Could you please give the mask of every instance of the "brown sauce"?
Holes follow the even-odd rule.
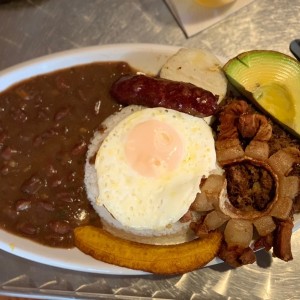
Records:
[[[119,105],[110,98],[109,90],[112,83],[123,74],[135,73],[125,62],[106,62],[79,66],[32,78],[13,86],[0,94],[0,228],[43,244],[55,247],[73,247],[73,228],[80,225],[89,224],[100,225],[100,220],[87,199],[83,181],[84,173],[85,156],[90,138],[103,120],[112,113],[120,109]]]

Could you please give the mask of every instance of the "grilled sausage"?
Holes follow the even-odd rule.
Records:
[[[200,117],[204,117],[212,115],[216,112],[218,106],[217,102],[219,97],[214,95],[210,92],[194,85],[190,83],[172,81],[165,79],[149,77],[144,75],[127,75],[122,77],[113,84],[111,90],[111,94],[120,104],[129,105],[133,104],[138,105],[142,105],[148,107],[164,107]]]

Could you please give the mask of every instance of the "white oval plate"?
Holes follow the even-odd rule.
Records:
[[[34,76],[77,65],[85,64],[98,61],[126,61],[133,67],[146,73],[156,74],[169,57],[178,51],[179,47],[150,44],[111,44],[113,45],[98,46],[66,51],[35,59],[15,66],[7,69],[0,72],[0,92],[20,81]],[[107,274],[132,275],[147,274],[143,272],[120,267],[108,264],[98,261],[74,248],[72,249],[60,249],[44,246],[31,241],[0,230],[0,249],[21,257],[44,264],[79,271]],[[223,261],[216,258],[208,264],[208,266],[217,264]],[[294,230],[297,230],[300,226],[300,220],[297,215]]]

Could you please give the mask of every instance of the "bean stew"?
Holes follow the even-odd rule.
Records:
[[[73,227],[87,224],[100,225],[100,219],[88,201],[83,183],[85,156],[89,142],[94,132],[105,118],[114,112],[120,110],[120,105],[113,100],[109,93],[111,84],[122,75],[135,73],[133,69],[127,64],[123,62],[106,62],[77,66],[28,79],[13,86],[0,94],[0,228],[49,246],[66,248],[73,247]]]

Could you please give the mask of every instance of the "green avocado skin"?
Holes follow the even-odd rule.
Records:
[[[223,70],[230,84],[241,94],[253,103],[261,111],[269,116],[295,136],[300,138],[300,63],[295,59],[283,53],[270,50],[254,50],[242,53],[231,59],[224,65]]]

